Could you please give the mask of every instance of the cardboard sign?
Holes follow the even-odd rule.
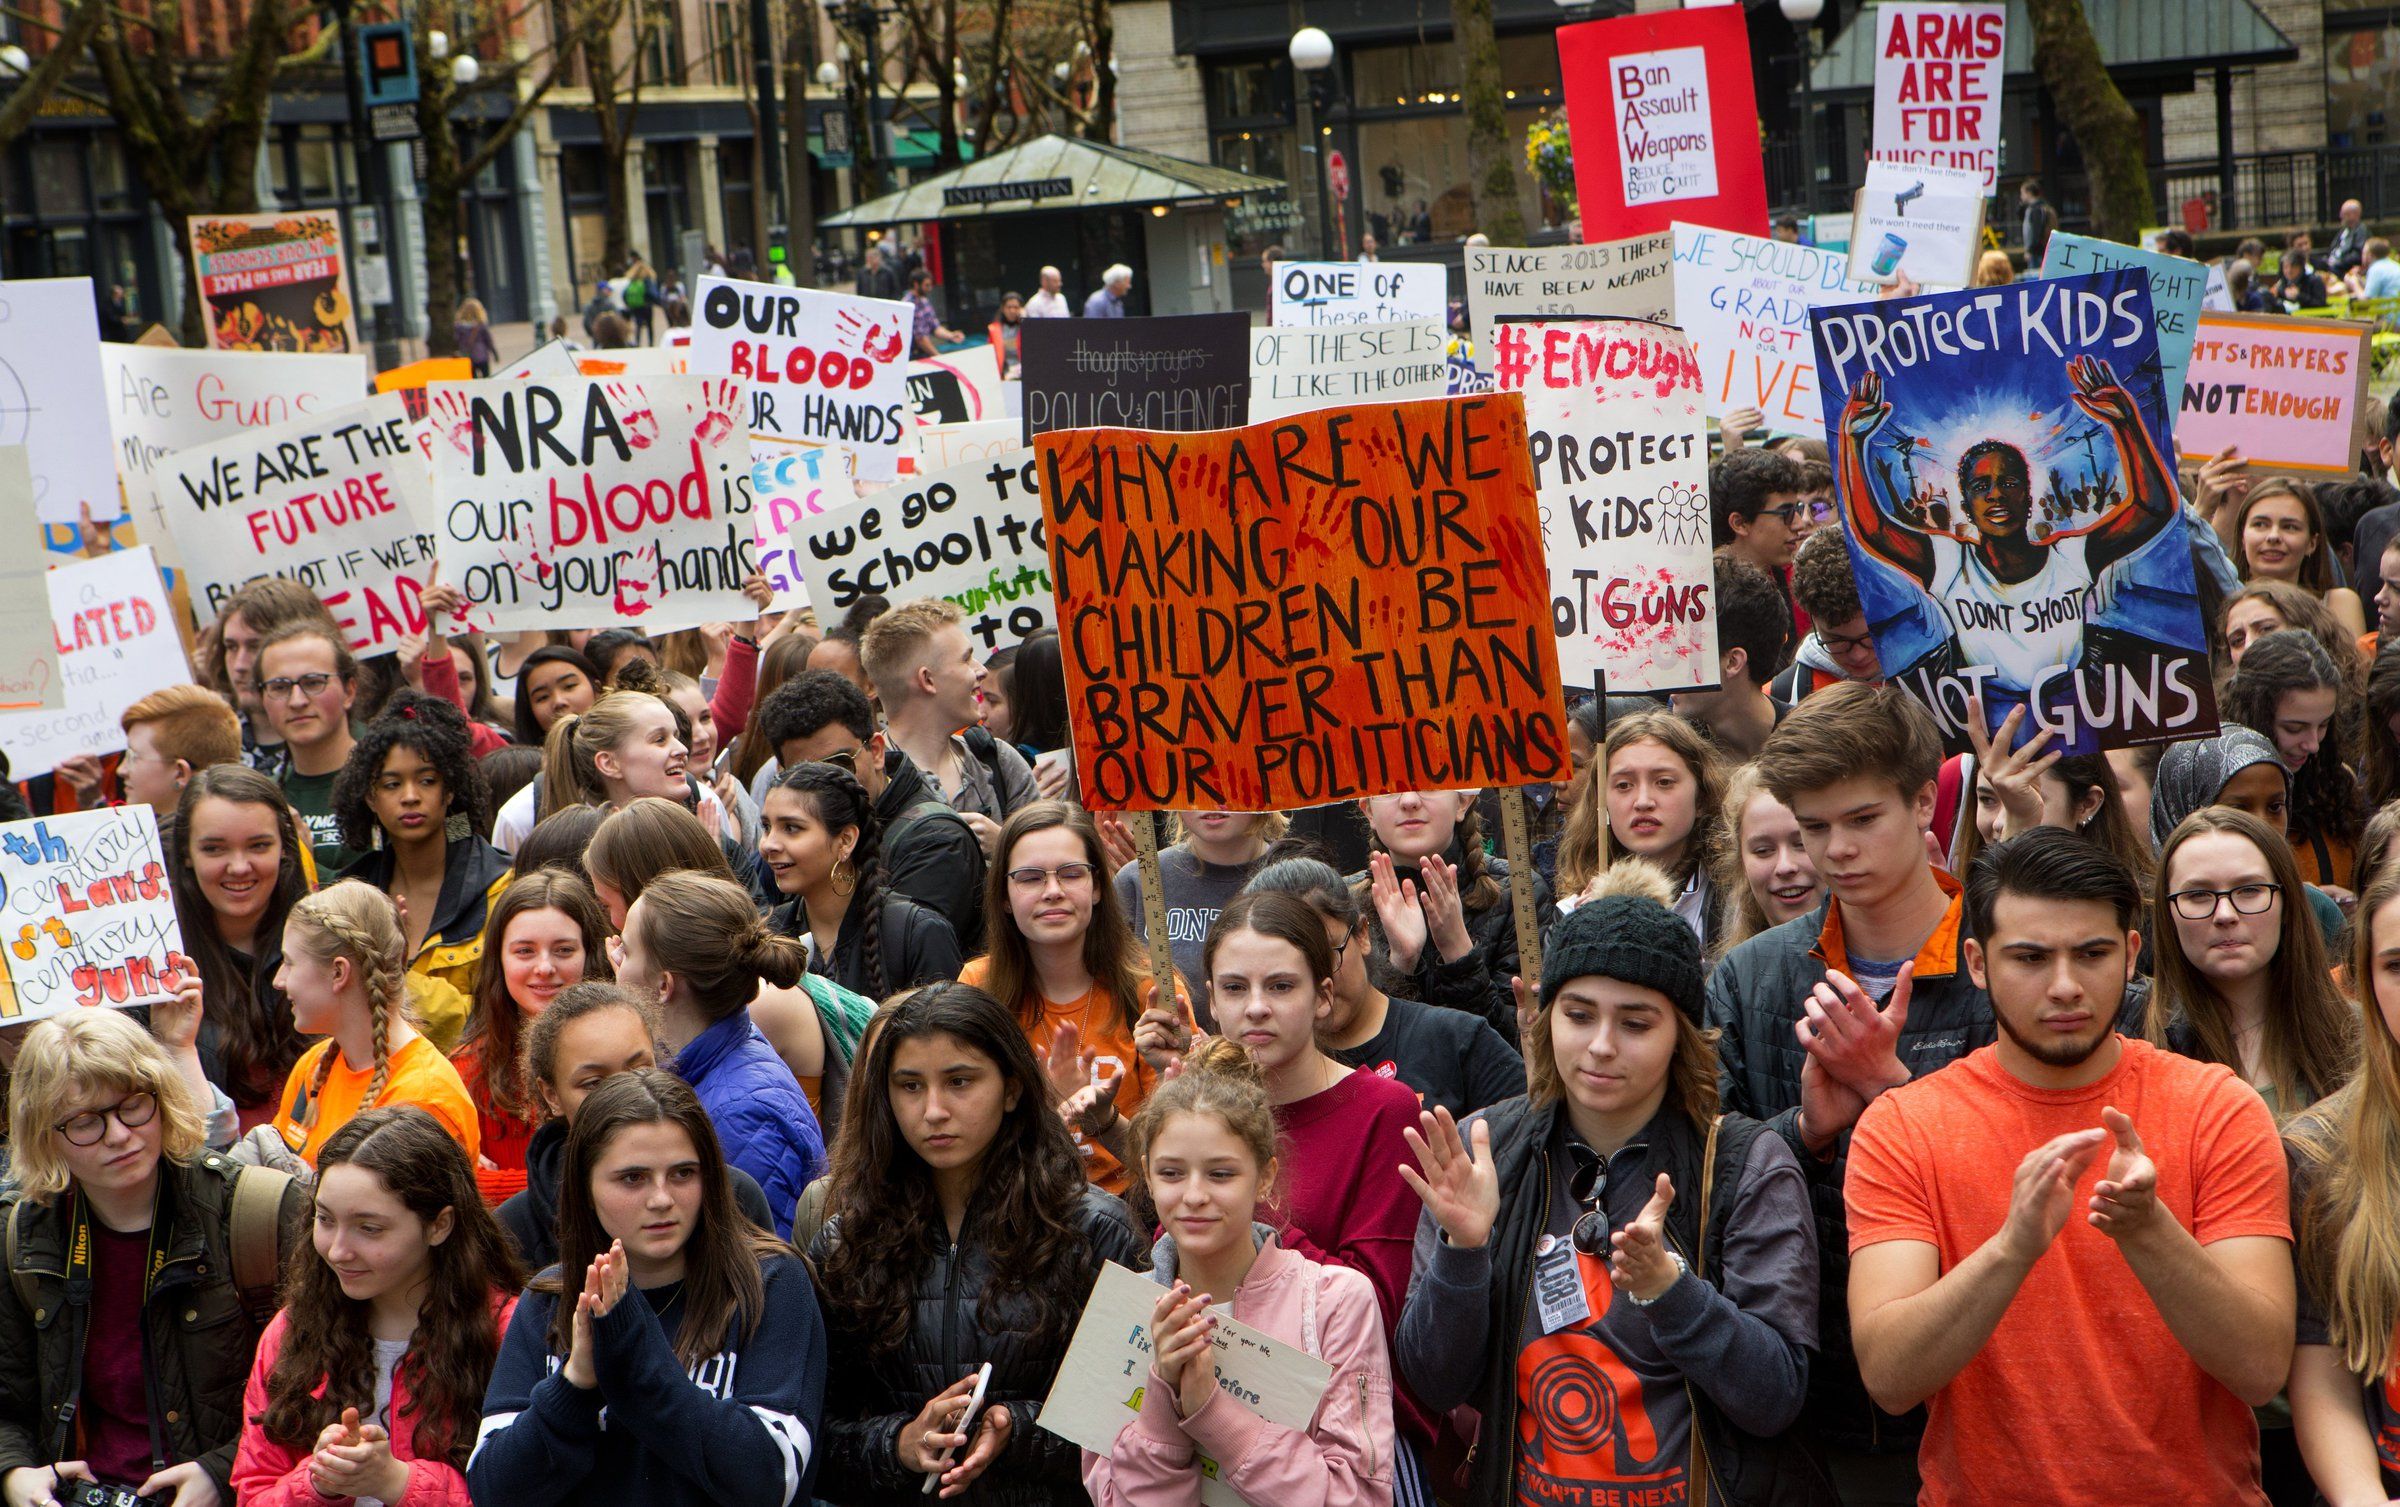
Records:
[[[1816,368],[1809,344],[1809,315],[1815,305],[1874,294],[1875,286],[1850,279],[1843,254],[1825,249],[1679,224],[1674,229],[1674,275],[1679,321],[1689,334],[1702,364],[1707,414],[1718,419],[1745,407],[1761,412],[1771,433],[1817,434],[1823,421],[1814,381]]]
[[[192,350],[112,343],[100,346],[100,358],[116,455],[116,469],[127,507],[142,540],[152,546],[169,569],[182,565],[158,492],[158,475],[163,457],[249,431],[277,426],[358,403],[366,392],[366,360],[359,354],[308,355]]]
[[[1260,329],[1253,332],[1249,420],[1254,423],[1310,409],[1379,400],[1395,402],[1444,397],[1449,387],[1445,353],[1447,338],[1441,321],[1423,319],[1388,323]]]
[[[854,455],[861,478],[883,480],[894,477],[912,426],[906,380],[910,308],[906,303],[702,276],[698,281],[690,361],[694,372],[737,378],[749,388],[743,424],[757,438],[829,445]]]
[[[689,369],[687,349],[663,346],[629,347],[595,353],[572,353],[572,364],[577,374],[588,376],[666,376],[687,374]]]
[[[168,1000],[196,966],[185,954],[155,817],[148,805],[127,805],[0,825],[0,974],[0,1024],[21,1025],[73,1008],[136,1006]]]
[[[804,576],[791,542],[791,530],[802,521],[855,499],[853,485],[845,471],[843,457],[826,447],[785,445],[754,439],[750,441],[752,525],[762,573],[766,575],[775,593],[769,611],[790,611],[806,605]]]
[[[2163,405],[2169,415],[2178,413],[2199,327],[2200,311],[2208,292],[2210,268],[2192,260],[2055,230],[2050,237],[2040,275],[2048,278],[2120,268],[2141,270],[2148,279],[2152,311],[2157,326]]]
[[[1490,352],[1498,322],[1511,318],[1632,318],[1675,323],[1672,235],[1662,232],[1612,242],[1532,248],[1467,247],[1464,254],[1467,295],[1478,351]],[[1490,371],[1488,353],[1479,364]]]
[[[1713,585],[1707,443],[1699,363],[1684,332],[1638,320],[1505,324],[1497,369],[1522,394],[1540,504],[1561,676],[1584,685],[1602,673],[1610,692],[1653,694],[1713,687],[1720,683]]]
[[[85,507],[97,521],[122,516],[115,474],[101,437],[110,433],[93,286],[88,277],[44,279],[10,279],[0,286],[0,446],[26,446],[38,516],[46,523],[78,524]]]
[[[1767,232],[1767,202],[1747,29],[1741,7],[1672,10],[1595,20],[1561,28],[1556,32],[1583,224],[1620,236],[1663,232],[1677,219],[1756,235]]]
[[[1271,324],[1277,327],[1380,323],[1422,319],[1445,324],[1448,298],[1446,269],[1439,263],[1310,262],[1283,260],[1275,262],[1271,283]]]
[[[1095,809],[1289,809],[1404,790],[1507,786],[1562,778],[1568,765],[1550,594],[1521,397],[1493,395],[1317,411],[1244,429],[1189,435],[1087,429],[1041,437],[1041,483],[1081,791]]]
[[[192,676],[155,558],[147,545],[61,565],[47,572],[45,600],[65,685],[65,709],[0,714],[0,748],[7,749],[13,779],[27,779],[50,770],[73,755],[114,753],[127,747],[119,717],[127,707],[152,692],[188,682]]]
[[[1825,420],[1854,573],[1886,676],[1928,705],[1954,753],[1970,746],[1966,729],[1977,698],[1991,727],[2021,704],[2067,754],[2213,734],[2217,726],[2208,649],[2157,373],[2157,342],[2145,276],[2137,270],[2111,271],[1816,310],[1814,326]]]
[[[2326,478],[2350,472],[2357,464],[2362,413],[2369,377],[2370,323],[2211,311],[2201,313],[2174,431],[2179,455],[2197,463],[2235,445],[2255,470]]]
[[[1887,287],[1905,276],[1927,291],[1968,286],[1980,254],[1985,200],[1980,178],[1975,173],[1879,160],[1868,162],[1864,187],[1854,196],[1854,236],[1848,239],[1850,278]]]
[[[836,624],[863,595],[880,594],[897,601],[935,595],[953,602],[965,612],[968,634],[984,653],[1057,622],[1033,455],[1020,450],[904,483],[794,523],[791,544],[822,624]]]
[[[1023,419],[1025,442],[1054,429],[1113,427],[1182,432],[1233,427],[1246,421],[1249,393],[1249,318],[1239,312],[1159,317],[1025,321],[1020,336],[1023,371]]]
[[[1022,423],[1016,419],[996,419],[960,424],[921,425],[917,434],[923,471],[940,471],[971,461],[982,460],[1022,446]]]
[[[937,394],[943,410],[938,417],[927,415],[921,405],[916,409],[921,419],[933,422],[962,423],[993,421],[1008,416],[1005,388],[987,346],[966,348],[950,355],[914,359],[907,368],[913,397],[922,379],[931,393]]]
[[[1095,1454],[1110,1456],[1122,1429],[1136,1420],[1151,1373],[1151,1316],[1163,1289],[1153,1281],[1113,1262],[1103,1264],[1039,1417],[1040,1426]],[[1226,1402],[1297,1433],[1307,1431],[1332,1380],[1331,1366],[1291,1344],[1221,1315],[1211,1336],[1213,1373]],[[1200,1502],[1206,1507],[1251,1507],[1223,1478],[1217,1461],[1197,1455]]]
[[[426,629],[417,596],[434,568],[436,541],[429,529],[424,471],[410,443],[406,406],[395,393],[368,402],[176,453],[160,463],[159,500],[192,581],[191,600],[199,623],[212,622],[241,587],[269,575],[296,580],[318,593],[361,658],[394,651],[402,638]]]
[[[1997,185],[2007,6],[2002,0],[1950,3],[1946,0],[1883,0],[1873,19],[1876,53],[1872,158],[1976,172],[1987,197]]]
[[[740,586],[760,565],[751,511],[749,443],[739,428],[745,395],[738,381],[698,377],[604,380],[579,377],[567,382],[499,379],[433,388],[432,410],[441,438],[435,446],[435,509],[444,579],[466,596],[468,624],[486,631],[626,625],[652,632],[756,616]]]
[[[30,465],[23,446],[0,447],[0,549],[0,712],[65,709],[64,683],[44,579],[48,561],[34,507]]]
[[[568,380],[582,374],[580,354],[567,340],[560,338],[544,342],[518,361],[493,373],[493,378]],[[621,375],[613,372],[603,375]]]
[[[349,290],[339,216],[331,211],[191,216],[187,222],[188,241],[212,349],[330,353],[360,350]]]

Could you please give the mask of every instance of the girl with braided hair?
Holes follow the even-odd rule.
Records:
[[[480,1148],[479,1116],[457,1072],[435,1044],[420,1033],[411,1007],[402,931],[389,898],[360,881],[343,881],[296,903],[286,923],[277,985],[290,1001],[295,1027],[305,1034],[326,1036],[302,1055],[291,1071],[274,1125],[288,1148],[314,1167],[320,1150],[333,1133],[364,1110],[392,1103],[414,1103],[430,1112],[465,1150],[471,1165]]]
[[[1518,972],[1518,945],[1508,893],[1509,868],[1504,860],[1486,854],[1474,790],[1404,791],[1361,802],[1375,839],[1369,867],[1349,880],[1371,909],[1369,975],[1377,987],[1393,995],[1482,1015],[1512,1044],[1517,1038],[1517,1015],[1510,978]],[[1555,918],[1549,885],[1535,876],[1535,914],[1544,927]]]
[[[809,968],[870,999],[881,999],[910,988],[955,978],[963,961],[953,929],[945,917],[886,889],[880,857],[880,833],[870,797],[853,774],[828,763],[799,763],[783,773],[767,793],[759,852],[778,891],[791,898],[771,912],[769,923],[779,934],[798,938],[809,948]]]

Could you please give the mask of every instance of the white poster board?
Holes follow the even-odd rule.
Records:
[[[1876,69],[1871,157],[1918,165],[1974,171],[1987,197],[1995,189],[1998,177],[2007,6],[2003,1],[1885,0],[1873,12]]]
[[[50,559],[34,504],[30,466],[24,446],[0,446],[0,712],[62,710],[66,707],[64,680],[44,576]]]
[[[847,474],[847,458],[825,447],[792,445],[754,439],[750,440],[752,525],[761,567],[775,593],[769,611],[792,611],[807,605],[803,572],[791,546],[791,529],[801,521],[855,500],[855,485]]]
[[[1845,255],[1829,250],[1680,223],[1673,227],[1676,306],[1702,366],[1706,413],[1717,420],[1743,408],[1761,411],[1770,433],[1821,435],[1824,421],[1809,327],[1810,308],[1874,297],[1877,288],[1848,277]]]
[[[155,815],[148,805],[134,804],[0,824],[0,934],[9,944],[0,951],[0,1025],[24,1024],[73,1008],[136,1006],[168,1000],[195,966],[185,954]]]
[[[1433,320],[1438,326],[1446,323],[1448,297],[1446,268],[1438,263],[1371,262],[1311,262],[1286,260],[1275,262],[1271,279],[1271,324],[1277,327],[1384,323],[1407,320]]]
[[[1023,425],[1017,418],[1003,418],[967,423],[922,425],[917,433],[922,471],[942,471],[969,461],[983,460],[1023,445]]]
[[[882,594],[896,601],[933,595],[954,602],[964,611],[969,637],[981,654],[1057,623],[1035,458],[1028,449],[922,476],[795,522],[791,547],[822,625],[836,624],[864,594]]]
[[[94,282],[88,277],[0,281],[0,446],[26,446],[38,515],[46,523],[75,524],[87,507],[95,521],[123,516],[111,453],[101,437],[111,435],[109,407],[103,382]]]
[[[698,280],[690,360],[692,373],[735,377],[749,388],[742,422],[757,438],[829,445],[853,453],[862,479],[887,480],[895,476],[913,422],[906,382],[911,311],[907,303],[704,276]]]
[[[150,693],[193,679],[154,556],[146,545],[130,549],[57,566],[46,574],[47,606],[56,640],[65,687],[65,709],[0,714],[0,748],[7,750],[13,778],[23,780],[49,771],[73,755],[114,753],[127,747],[120,721],[123,710]]]
[[[1254,423],[1316,408],[1375,401],[1397,402],[1445,396],[1448,383],[1445,352],[1448,337],[1440,319],[1420,319],[1380,323],[1266,328],[1253,331],[1249,420]]]
[[[1865,183],[1854,197],[1854,235],[1850,238],[1848,272],[1854,280],[1888,287],[1906,276],[1926,292],[1968,286],[1979,254],[1985,203],[1980,177],[1973,172],[1877,159],[1868,162]]]
[[[1676,323],[1672,236],[1664,232],[1610,242],[1530,248],[1467,247],[1464,254],[1467,294],[1481,369],[1492,371],[1491,350],[1498,321],[1508,318],[1635,318]]]

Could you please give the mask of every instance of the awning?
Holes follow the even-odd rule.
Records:
[[[2299,49],[2248,0],[2082,0],[2104,63],[2117,79],[2166,76],[2184,77],[2221,67],[2244,69],[2299,60]],[[1811,72],[1812,87],[1822,93],[1872,93],[1877,7],[1871,4],[1851,20]],[[2032,83],[2035,78],[2032,25],[2023,0],[2009,0],[2004,59],[2005,83]]]
[[[1284,188],[1281,182],[1226,169],[1100,142],[1050,135],[1025,143],[817,221],[822,227],[871,226],[1089,208],[1134,208],[1235,198]]]
[[[901,167],[918,168],[935,164],[940,158],[940,133],[936,130],[911,128],[890,130],[891,150],[886,165]],[[821,158],[825,151],[822,135],[812,131],[807,139],[811,157]],[[963,136],[958,143],[962,158],[972,159],[972,143]]]

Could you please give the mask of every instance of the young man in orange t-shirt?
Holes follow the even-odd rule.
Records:
[[[1931,1407],[1919,1455],[1925,1507],[1993,1500],[2265,1505],[2252,1409],[2282,1388],[2292,1356],[2295,1308],[2284,1160],[2273,1119],[2258,1095],[2226,1069],[2166,1053],[2115,1031],[2138,946],[2136,880],[2109,852],[2061,829],[2039,828],[1985,850],[1967,876],[1968,966],[1991,997],[2000,1037],[1946,1070],[1881,1094],[1860,1119],[1851,1142],[1847,1180],[1852,1334],[1863,1380],[1883,1408]]]

